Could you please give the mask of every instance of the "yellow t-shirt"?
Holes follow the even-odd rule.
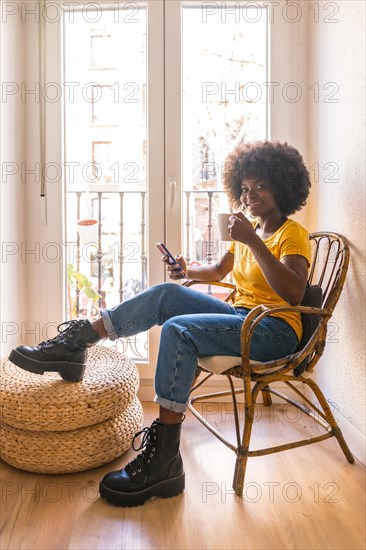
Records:
[[[237,288],[234,306],[247,308],[251,309],[261,304],[269,304],[277,306],[288,305],[271,287],[266,280],[249,247],[242,243],[233,241],[228,249],[234,256],[234,262],[233,273]],[[292,220],[288,220],[272,235],[263,241],[274,256],[278,260],[287,255],[301,255],[305,257],[309,267],[311,259],[311,252],[308,232],[299,224]],[[302,334],[302,326],[300,313],[295,312],[279,312],[272,315],[284,319],[295,331],[300,342]],[[253,227],[257,226],[257,222],[253,222]]]

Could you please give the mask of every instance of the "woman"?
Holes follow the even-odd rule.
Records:
[[[100,483],[101,496],[118,506],[132,506],[141,504],[153,496],[171,497],[184,490],[184,471],[179,449],[181,425],[197,364],[197,357],[209,355],[229,355],[240,356],[240,338],[242,323],[249,310],[261,303],[280,305],[299,305],[305,290],[310,257],[309,235],[300,225],[287,218],[305,204],[310,188],[309,174],[298,151],[286,143],[261,142],[239,145],[228,158],[225,167],[224,186],[233,207],[244,210],[254,221],[250,222],[241,210],[229,218],[229,229],[233,242],[217,264],[197,267],[187,266],[182,256],[176,256],[177,264],[172,266],[164,259],[170,278],[175,281],[182,277],[179,265],[190,279],[201,281],[220,281],[232,270],[237,287],[235,304],[231,305],[201,292],[168,282],[155,286],[110,310],[102,310],[100,319],[92,323],[86,320],[66,322],[67,328],[55,338],[31,348],[22,345],[11,352],[10,360],[22,368],[33,372],[56,371],[66,380],[76,381],[82,379],[86,360],[86,349],[103,338],[115,339],[130,336],[146,330],[155,325],[162,325],[160,344],[155,379],[156,401],[159,405],[159,417],[151,426],[143,430],[142,452],[122,470],[107,474]],[[299,314],[284,312],[267,317],[258,325],[251,342],[251,358],[261,361],[271,360],[293,353],[301,338],[302,328]]]

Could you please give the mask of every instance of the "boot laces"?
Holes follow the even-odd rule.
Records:
[[[63,343],[67,339],[71,340],[75,335],[77,331],[86,321],[75,320],[71,320],[62,323],[58,325],[57,329],[59,334],[55,337],[46,341],[41,342],[38,347],[42,348],[46,348],[52,346],[56,344]],[[67,326],[62,330],[60,329],[64,326]]]
[[[132,448],[136,451],[142,450],[142,453],[135,458],[134,460],[127,464],[126,469],[131,470],[131,475],[134,476],[138,473],[141,473],[143,467],[150,462],[153,457],[156,450],[156,429],[154,426],[150,426],[143,429],[135,434],[132,443]],[[135,440],[143,434],[141,442],[137,448],[135,445]]]

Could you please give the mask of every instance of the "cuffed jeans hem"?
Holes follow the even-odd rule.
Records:
[[[165,409],[178,413],[183,413],[185,412],[187,407],[186,404],[183,404],[168,400],[163,398],[156,395],[155,394],[154,401],[155,402],[159,404],[159,405]]]
[[[118,337],[116,333],[113,325],[109,315],[108,310],[100,310],[100,313],[103,320],[103,323],[109,339],[113,341],[115,341]]]

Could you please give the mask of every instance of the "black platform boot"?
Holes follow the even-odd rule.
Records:
[[[27,371],[38,374],[44,374],[44,372],[58,372],[64,380],[76,382],[81,381],[84,374],[87,357],[87,348],[92,346],[101,339],[98,333],[92,328],[91,323],[87,320],[73,320],[62,323],[58,327],[59,334],[54,338],[41,343],[34,347],[20,346],[11,351],[8,359],[17,366]],[[60,330],[61,327],[66,325],[65,330]]]
[[[152,497],[161,497],[166,498],[176,496],[184,490],[185,484],[185,477],[182,460],[179,450],[181,424],[165,425],[156,420],[151,425],[135,435],[134,439],[143,433],[143,438],[140,446],[136,448],[132,445],[135,451],[143,449],[143,452],[121,470],[108,473],[102,480],[99,488],[101,497],[114,505],[128,507],[140,505]]]

